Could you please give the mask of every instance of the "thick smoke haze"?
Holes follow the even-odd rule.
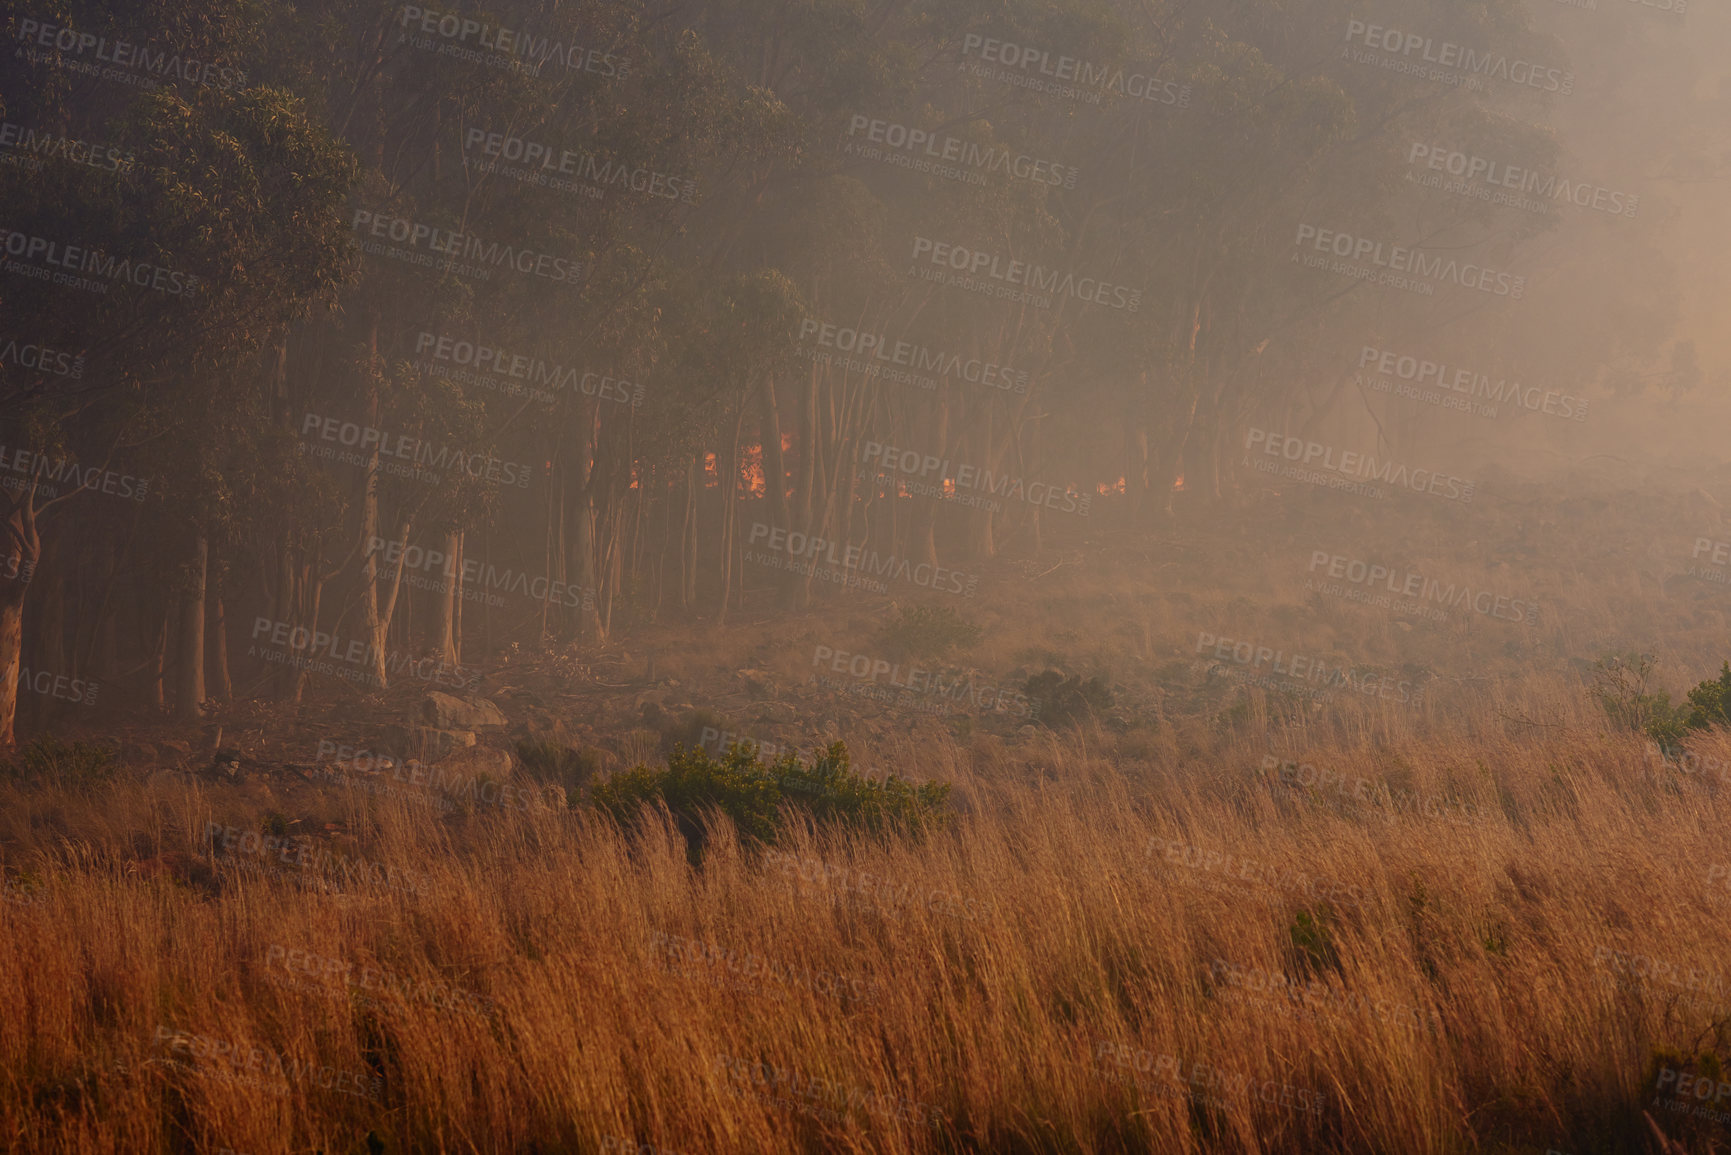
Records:
[[[1428,1152],[1701,1155],[1730,1147],[1731,673],[1731,12],[1707,0],[581,0],[0,0],[0,989],[0,1122],[17,1151],[806,1153]]]

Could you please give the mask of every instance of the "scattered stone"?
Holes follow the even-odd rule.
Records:
[[[765,671],[757,669],[743,669],[738,672],[738,676],[752,696],[760,698],[774,697],[775,686],[771,675]]]
[[[436,763],[436,767],[444,772],[447,779],[462,779],[475,778],[485,775],[495,781],[503,781],[511,775],[514,761],[509,753],[492,747],[476,745],[458,750]]]
[[[430,691],[423,700],[421,709],[423,722],[434,728],[449,730],[470,730],[485,726],[505,726],[509,720],[491,700],[478,698],[466,700],[438,691]]]
[[[790,703],[776,701],[764,703],[758,710],[756,714],[756,720],[763,723],[782,724],[790,724],[796,722],[799,716],[798,712]]]
[[[433,763],[460,749],[475,746],[477,739],[472,731],[464,729],[443,729],[427,726],[410,725],[387,728],[384,737],[387,744],[398,757]]]

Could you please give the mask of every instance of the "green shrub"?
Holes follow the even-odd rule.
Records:
[[[1288,940],[1297,965],[1308,975],[1314,975],[1326,969],[1340,970],[1340,960],[1328,919],[1331,912],[1325,907],[1314,914],[1304,908],[1297,911],[1293,921],[1288,928]]]
[[[100,746],[78,742],[65,743],[46,735],[36,739],[16,753],[13,759],[4,766],[7,777],[35,782],[47,782],[66,787],[83,787],[110,780],[117,769],[112,752]]]
[[[1605,657],[1594,665],[1595,689],[1612,723],[1641,732],[1658,744],[1667,755],[1677,752],[1687,731],[1720,727],[1731,728],[1731,662],[1723,662],[1720,677],[1702,681],[1686,692],[1686,703],[1672,704],[1668,691],[1647,692],[1647,680],[1656,662],[1651,656],[1630,654]]]
[[[1686,693],[1690,705],[1686,725],[1692,729],[1706,729],[1712,726],[1731,727],[1731,662],[1723,662],[1721,674],[1717,680],[1705,680]]]
[[[1647,680],[1656,662],[1651,655],[1609,655],[1594,664],[1593,673],[1595,691],[1613,724],[1643,733],[1668,751],[1676,749],[1691,722],[1690,709],[1672,704],[1668,691],[1648,692]]]
[[[978,643],[983,633],[981,628],[947,607],[916,607],[901,607],[896,619],[885,626],[878,635],[879,645],[896,659],[914,658],[927,659],[941,658],[954,650],[969,648]]]
[[[896,828],[916,831],[944,823],[950,785],[930,782],[915,785],[893,775],[878,781],[853,772],[845,744],[836,741],[816,757],[808,769],[792,753],[766,768],[786,800],[810,810],[818,821],[849,825],[875,832]]]
[[[1036,703],[1036,721],[1050,728],[1076,724],[1110,710],[1115,700],[1111,689],[1098,675],[1085,681],[1078,675],[1065,676],[1060,670],[1049,669],[1029,678],[1023,688],[1025,694]]]
[[[701,842],[702,814],[711,809],[726,813],[743,835],[762,843],[774,843],[781,828],[783,803],[808,811],[820,822],[875,832],[894,830],[914,832],[947,822],[948,784],[927,783],[915,786],[892,776],[881,782],[864,778],[852,770],[844,743],[836,742],[806,766],[791,752],[770,766],[760,762],[756,746],[740,742],[718,759],[701,748],[676,747],[664,770],[641,766],[615,775],[592,788],[590,802],[624,825],[634,820],[641,804],[664,803],[689,839]]]

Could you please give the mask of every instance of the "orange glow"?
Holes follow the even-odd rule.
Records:
[[[1181,473],[1175,480],[1173,488],[1176,491],[1185,489],[1185,481],[1184,477]]]
[[[1103,495],[1116,493],[1121,494],[1127,492],[1127,483],[1125,478],[1121,477],[1114,483],[1099,483],[1096,488],[1098,494]]]
[[[744,448],[742,452],[740,474],[746,493],[754,497],[764,497],[767,493],[767,481],[764,469],[762,445],[751,445]]]
[[[944,492],[946,496],[954,495],[956,491],[956,483],[954,479],[946,478],[943,483],[944,487]]]

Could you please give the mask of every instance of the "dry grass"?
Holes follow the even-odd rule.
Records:
[[[0,1018],[0,1114],[9,1146],[40,1151],[368,1151],[474,1151],[603,1151],[636,1141],[666,1152],[1599,1151],[1651,1149],[1642,1107],[1697,1152],[1723,1127],[1652,1108],[1656,1051],[1726,1053],[1728,911],[1725,784],[1654,765],[1640,740],[1610,733],[1577,687],[1559,683],[1476,704],[1435,700],[1420,713],[1341,706],[1327,733],[1286,730],[1273,752],[1417,796],[1463,804],[1427,815],[1324,791],[1285,790],[1257,773],[1269,745],[1219,729],[1166,730],[1140,762],[1102,756],[1100,734],[878,751],[918,777],[953,781],[962,813],[955,829],[917,844],[860,842],[803,828],[768,855],[717,829],[697,869],[668,829],[631,837],[581,811],[484,812],[441,822],[430,810],[333,790],[317,799],[161,777],[81,794],[13,791],[4,801],[9,874],[28,867],[43,887],[0,904],[0,975],[10,1013]],[[268,808],[347,819],[349,849],[425,886],[331,894],[301,884],[318,871],[197,879],[206,822],[256,828]],[[369,965],[463,993],[359,983]],[[142,833],[171,869],[139,872],[135,841]],[[1676,978],[1639,978],[1633,955],[1674,965]]]

